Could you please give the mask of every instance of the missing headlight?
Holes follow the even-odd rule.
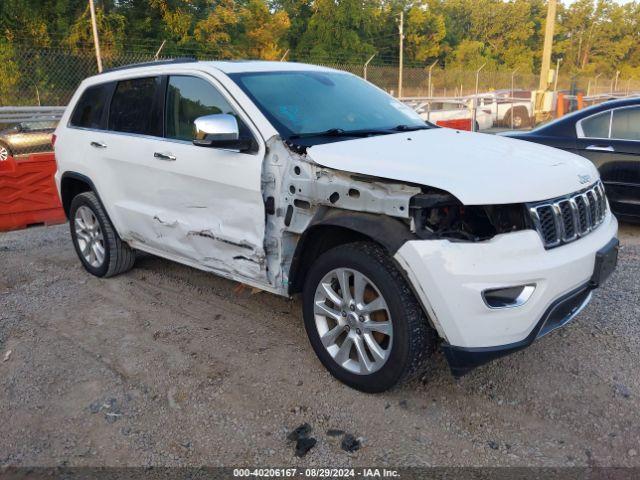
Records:
[[[453,240],[477,242],[490,239],[498,234],[521,230],[528,228],[526,210],[523,204],[515,204],[480,206],[465,206],[454,196],[445,192],[433,192],[414,196],[411,201],[411,209],[415,232],[420,238],[445,238]]]

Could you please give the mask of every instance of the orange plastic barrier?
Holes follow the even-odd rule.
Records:
[[[455,129],[459,130],[472,131],[472,119],[454,119],[452,120],[441,120],[436,122],[436,125],[443,127]]]
[[[48,225],[64,223],[66,219],[54,182],[54,174],[56,170],[55,158],[53,153],[40,153],[17,159],[10,157],[4,161],[0,161],[0,231],[4,231],[20,229],[35,225]]]
[[[563,93],[558,93],[557,97],[556,106],[556,118],[558,118],[562,117],[565,113],[565,98]]]

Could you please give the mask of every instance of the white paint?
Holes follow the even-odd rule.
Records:
[[[368,175],[435,187],[450,192],[466,205],[480,205],[518,203],[544,200],[565,195],[586,188],[579,182],[578,175],[590,175],[593,183],[599,178],[598,170],[586,159],[560,150],[529,142],[523,142],[507,138],[440,128],[435,129],[358,139],[313,146],[308,150],[308,154],[316,163],[328,167]]]
[[[555,249],[545,250],[538,234],[533,229],[500,235],[486,242],[471,243],[442,240],[430,241],[408,241],[397,251],[395,258],[407,272],[427,312],[442,336],[452,345],[463,347],[483,347],[503,345],[519,341],[527,337],[552,302],[566,293],[586,283],[593,274],[596,252],[610,241],[617,233],[617,220],[609,212],[602,225],[584,238]],[[481,298],[482,290],[536,283],[536,289],[529,301],[520,307],[497,310],[488,308]]]
[[[144,67],[107,73],[84,80],[64,114],[56,132],[57,186],[64,171],[76,172],[91,178],[119,235],[133,247],[275,293],[287,295],[289,267],[295,246],[320,205],[388,215],[408,221],[409,199],[419,191],[417,184],[447,190],[466,204],[493,204],[516,203],[549,199],[581,190],[579,175],[590,175],[594,182],[599,173],[586,159],[532,143],[443,129],[394,134],[315,146],[305,155],[289,151],[265,116],[224,72],[287,70],[326,70],[320,67],[279,62],[207,62]],[[471,243],[436,240],[408,241],[396,254],[428,314],[441,336],[456,346],[494,346],[523,339],[552,301],[588,279],[593,271],[595,252],[616,234],[617,221],[609,214],[602,226],[584,238],[553,250],[545,250],[536,232],[528,230],[498,236],[486,242]],[[196,75],[204,79],[218,89],[253,132],[260,149],[254,154],[207,148],[160,138],[73,128],[67,126],[74,105],[86,86],[106,81],[166,74]],[[481,300],[481,290],[533,282],[539,285],[531,299],[522,307],[501,311],[489,310]],[[294,206],[291,225],[284,225],[285,212],[296,198],[308,201],[308,208]],[[265,218],[264,199],[274,196],[276,213]],[[156,159],[154,151],[177,157],[173,163]],[[89,142],[103,142],[108,148],[96,150]],[[359,189],[359,197],[348,196],[351,187]],[[339,192],[340,200],[330,202],[331,193]],[[371,177],[365,180],[351,177],[353,173]]]

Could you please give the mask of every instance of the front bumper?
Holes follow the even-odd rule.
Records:
[[[546,251],[537,232],[528,230],[499,235],[488,241],[475,243],[453,242],[445,240],[418,240],[405,243],[394,257],[405,271],[415,291],[433,324],[444,341],[444,350],[454,374],[461,374],[476,366],[525,347],[541,336],[569,321],[589,302],[597,252],[616,238],[618,224],[614,216],[607,212],[607,217],[597,229],[577,241]],[[497,309],[489,308],[481,298],[484,290],[535,283],[536,289],[526,303],[517,307]]]
[[[527,347],[536,339],[564,325],[573,319],[590,302],[592,286],[587,284],[563,296],[551,305],[529,335],[523,340],[506,345],[502,345],[494,347],[484,347],[470,348],[460,347],[444,344],[442,348],[453,375],[462,376],[474,368]]]

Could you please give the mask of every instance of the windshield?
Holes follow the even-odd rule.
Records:
[[[392,133],[390,130],[425,128],[426,124],[414,110],[365,81],[351,74],[336,72],[314,71],[281,71],[277,72],[252,72],[229,75],[254,102],[284,138],[289,139],[331,133],[334,137],[337,132],[347,137],[349,132]]]

